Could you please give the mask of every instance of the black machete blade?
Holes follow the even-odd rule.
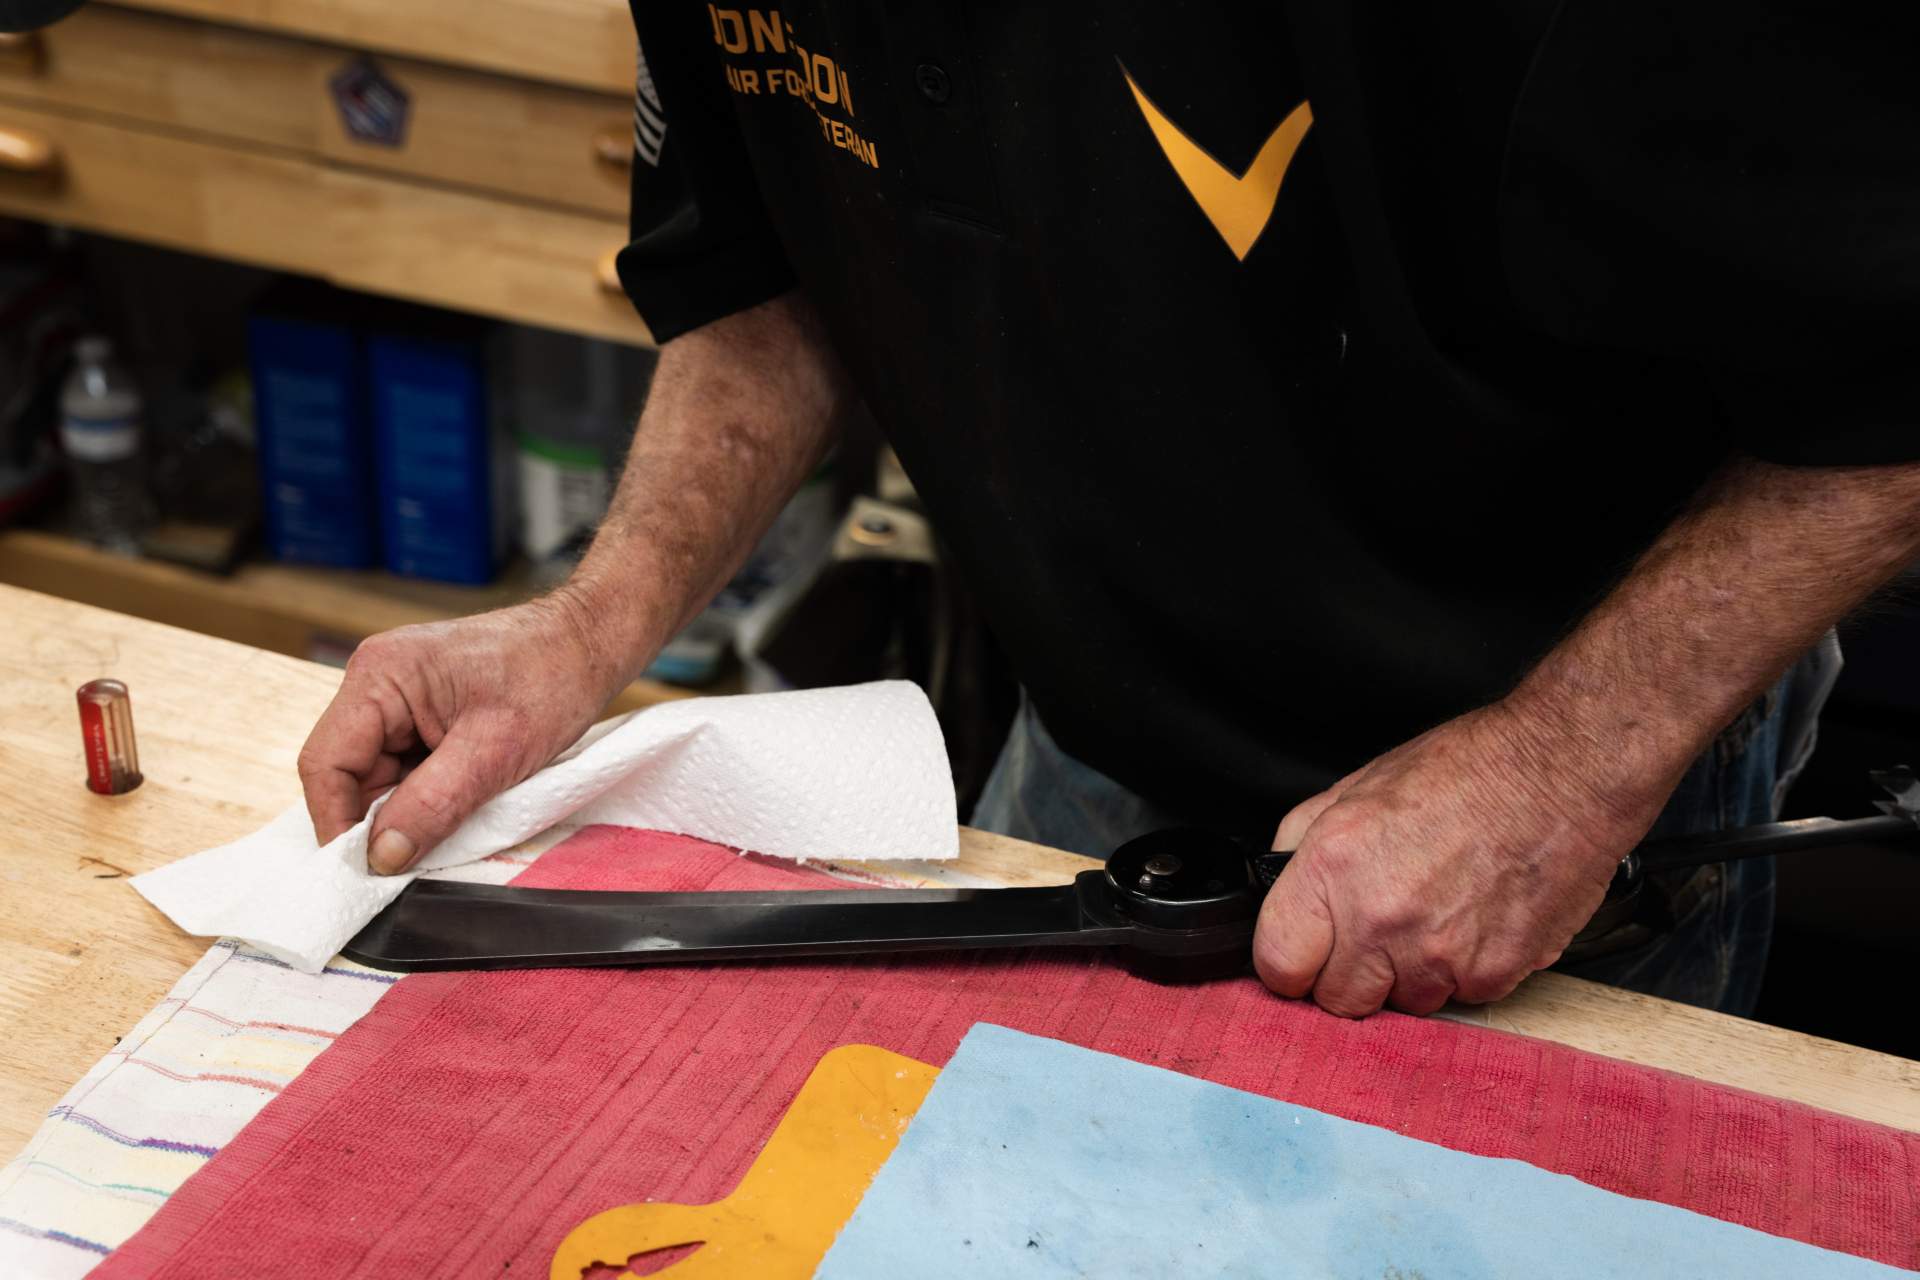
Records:
[[[1126,926],[1087,919],[1075,884],[1019,889],[637,892],[526,889],[445,881],[418,881],[411,885],[350,941],[343,954],[365,965],[398,971],[623,965],[1041,945],[1101,946],[1126,940]]]

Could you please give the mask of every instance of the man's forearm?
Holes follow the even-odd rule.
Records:
[[[1724,471],[1660,537],[1609,596],[1531,672],[1507,701],[1548,732],[1542,746],[1572,737],[1605,763],[1594,780],[1626,804],[1641,801],[1640,789],[1668,792],[1693,758],[1832,624],[1920,554],[1920,465],[1840,468],[1789,468],[1741,459]]]
[[[677,337],[662,348],[652,387],[610,509],[580,567],[553,599],[578,621],[613,687],[630,678],[717,593],[829,447],[844,391],[844,377],[803,296],[791,294]]]

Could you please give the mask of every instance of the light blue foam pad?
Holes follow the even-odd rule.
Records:
[[[1471,1155],[1151,1066],[980,1023],[968,1034],[816,1273],[820,1280],[978,1280],[1005,1277],[1299,1277],[1380,1280],[1721,1277],[1731,1280],[1843,1280],[1913,1274],[1650,1201],[1621,1196],[1517,1161]]]

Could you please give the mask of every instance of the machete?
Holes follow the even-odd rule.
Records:
[[[1071,883],[1045,888],[655,892],[528,889],[444,881],[416,880],[347,944],[344,955],[367,966],[396,971],[639,965],[1045,946],[1114,948],[1131,968],[1168,981],[1230,975],[1247,967],[1259,905],[1292,854],[1250,849],[1227,836],[1179,828],[1145,835],[1120,847],[1101,869],[1081,872]],[[1601,935],[1631,919],[1650,873],[1849,844],[1920,843],[1920,783],[1901,769],[1874,775],[1896,798],[1879,818],[1812,818],[1647,842],[1622,860],[1602,906],[1575,942]]]

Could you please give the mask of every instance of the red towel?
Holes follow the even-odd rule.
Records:
[[[1134,1058],[1472,1152],[1517,1157],[1621,1193],[1653,1198],[1771,1232],[1905,1266],[1920,1266],[1920,1136],[1516,1036],[1446,1022],[1385,1014],[1354,1023],[1267,994],[1252,978],[1178,989],[1137,980],[1095,954],[1054,952],[782,964],[408,976],[328,1050],[93,1274],[109,1278],[543,1276],[561,1236],[595,1211],[643,1199],[704,1203],[730,1191],[822,1053],[845,1042],[875,1043],[924,1061],[944,1064],[969,1026],[984,1020]],[[596,827],[575,837],[518,878],[534,887],[689,889],[808,888],[831,882],[815,872],[759,862],[689,838]]]

